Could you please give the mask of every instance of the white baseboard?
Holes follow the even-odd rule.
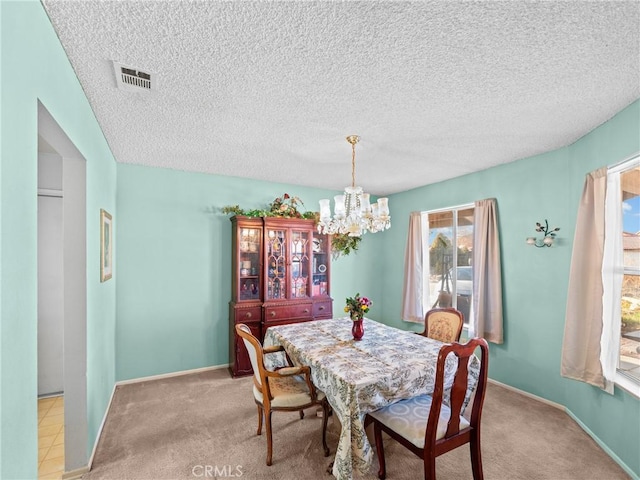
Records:
[[[615,453],[592,432],[582,421],[569,410],[565,408],[566,413],[600,446],[623,470],[634,480],[640,480],[640,477],[627,466]]]
[[[122,385],[133,384],[148,381],[163,379],[185,375],[198,373],[215,370],[227,368],[229,367],[229,363],[215,366],[198,368],[194,369],[175,372],[144,377],[120,381],[116,382],[115,386]]]
[[[69,472],[64,475],[70,475],[69,477],[64,476],[62,480],[75,480],[80,478],[82,474],[86,473],[91,470],[93,461],[96,453],[97,448],[114,397],[117,386],[138,383],[153,380],[168,378],[185,375],[221,369],[228,368],[230,364],[224,364],[215,366],[206,367],[170,373],[119,381],[115,383],[106,409],[101,423],[99,427],[87,467]],[[76,472],[80,472],[80,476],[75,476]]]
[[[91,455],[87,467],[87,471],[91,471],[93,461],[94,459],[98,444],[102,434],[103,428],[106,422],[107,417],[113,400],[116,389],[116,384],[114,384],[111,395],[109,401],[98,430],[94,443]]]
[[[62,480],[80,480],[84,474],[88,473],[90,469],[89,467],[84,467],[63,473],[62,477]]]
[[[634,480],[640,480],[640,477],[634,472],[602,441],[576,416],[571,411],[561,404],[556,403],[503,383],[488,378],[488,382],[495,384],[514,392],[535,400],[539,401],[548,405],[562,410],[577,423],[578,426],[598,444],[607,455],[613,460]]]
[[[553,407],[561,410],[566,411],[566,407],[562,405],[543,398],[509,385],[500,382],[492,379],[488,378],[488,382],[494,384],[498,385],[513,392],[518,393],[532,399],[546,404]]]

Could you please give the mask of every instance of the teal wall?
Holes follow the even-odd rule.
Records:
[[[336,194],[330,191],[237,178],[119,164],[117,180],[118,186],[117,202],[118,248],[116,256],[118,283],[117,296],[116,363],[117,379],[122,380],[229,363],[229,327],[228,305],[231,298],[231,223],[228,216],[220,212],[221,207],[236,204],[245,209],[264,208],[277,197],[285,193],[300,197],[304,204],[303,210],[318,210],[318,199]],[[379,265],[363,259],[379,257],[375,236],[367,236],[357,254],[341,258],[332,263],[332,294],[335,312],[343,314],[344,298],[360,292],[382,301],[382,287],[378,277]],[[382,308],[373,308],[371,318],[381,318]]]
[[[345,296],[360,292],[375,299],[371,317],[401,328],[419,330],[421,326],[400,321],[404,255],[409,213],[462,204],[489,197],[498,199],[504,288],[505,344],[491,346],[491,378],[565,406],[633,472],[640,472],[637,450],[640,440],[640,431],[632,429],[620,430],[621,424],[638,417],[640,402],[618,388],[612,397],[593,387],[560,377],[560,360],[569,267],[576,214],[585,174],[603,165],[618,163],[640,149],[640,102],[636,102],[600,127],[567,148],[391,196],[392,230],[364,237],[359,254],[340,259],[332,265],[334,312],[339,315]],[[309,210],[316,208],[317,200],[334,192],[241,179],[125,165],[118,165],[118,206],[117,379],[125,379],[228,363],[231,228],[228,217],[218,212],[221,206],[237,204],[246,209],[262,207],[284,192],[301,197]],[[525,244],[525,238],[534,234],[535,223],[545,219],[562,229],[554,248],[536,249]]]
[[[405,324],[399,319],[402,291],[403,259],[409,215],[411,211],[422,211],[463,204],[486,198],[497,198],[502,255],[504,324],[504,345],[490,344],[490,377],[496,380],[565,406],[636,474],[640,476],[640,427],[640,401],[617,388],[612,396],[586,384],[560,377],[560,364],[571,253],[578,206],[586,174],[600,167],[615,164],[640,151],[640,101],[636,101],[609,121],[568,147],[476,173],[394,195],[390,201],[394,223],[384,244],[384,285],[385,297],[383,316],[390,324],[403,328],[417,328]],[[535,235],[535,223],[546,219],[552,227],[561,227],[556,244],[551,248],[533,248],[525,243],[526,237]]]
[[[0,478],[12,479],[37,478],[37,249],[37,108],[39,99],[87,160],[87,231],[77,233],[87,237],[87,374],[88,441],[87,450],[91,451],[115,381],[115,304],[116,280],[99,284],[99,209],[116,212],[116,165],[91,109],[43,8],[38,1],[1,1],[0,5],[1,73],[1,94],[0,240]]]

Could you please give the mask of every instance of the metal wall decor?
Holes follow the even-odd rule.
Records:
[[[553,244],[556,236],[556,232],[560,230],[559,226],[553,229],[549,228],[548,222],[545,218],[544,225],[538,222],[536,224],[536,232],[541,232],[545,235],[540,239],[533,237],[529,237],[526,239],[526,243],[540,248],[543,247],[551,247]]]

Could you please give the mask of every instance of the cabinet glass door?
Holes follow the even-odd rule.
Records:
[[[310,290],[309,271],[311,255],[310,240],[310,235],[309,231],[304,230],[291,230],[291,293],[290,298],[298,298],[309,297],[311,294]]]
[[[330,237],[327,235],[314,234],[313,239],[313,251],[312,274],[313,283],[312,288],[312,296],[329,295],[329,286],[330,247]]]
[[[281,299],[286,298],[287,278],[287,230],[280,230],[268,229],[266,241],[267,266],[267,284],[266,299]]]
[[[261,286],[260,275],[261,271],[260,264],[260,253],[261,229],[255,228],[240,228],[239,263],[239,300],[252,300],[261,298],[260,292]]]
[[[311,293],[310,287],[311,283],[310,273],[311,265],[311,234],[309,230],[301,230],[284,228],[282,229],[268,229],[265,243],[267,267],[266,298],[270,300],[283,299],[306,298],[310,297]]]

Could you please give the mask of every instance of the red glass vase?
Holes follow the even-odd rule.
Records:
[[[364,328],[363,319],[358,319],[360,320],[355,320],[351,322],[353,323],[352,330],[352,335],[354,339],[354,340],[359,341],[361,340],[364,334]]]

